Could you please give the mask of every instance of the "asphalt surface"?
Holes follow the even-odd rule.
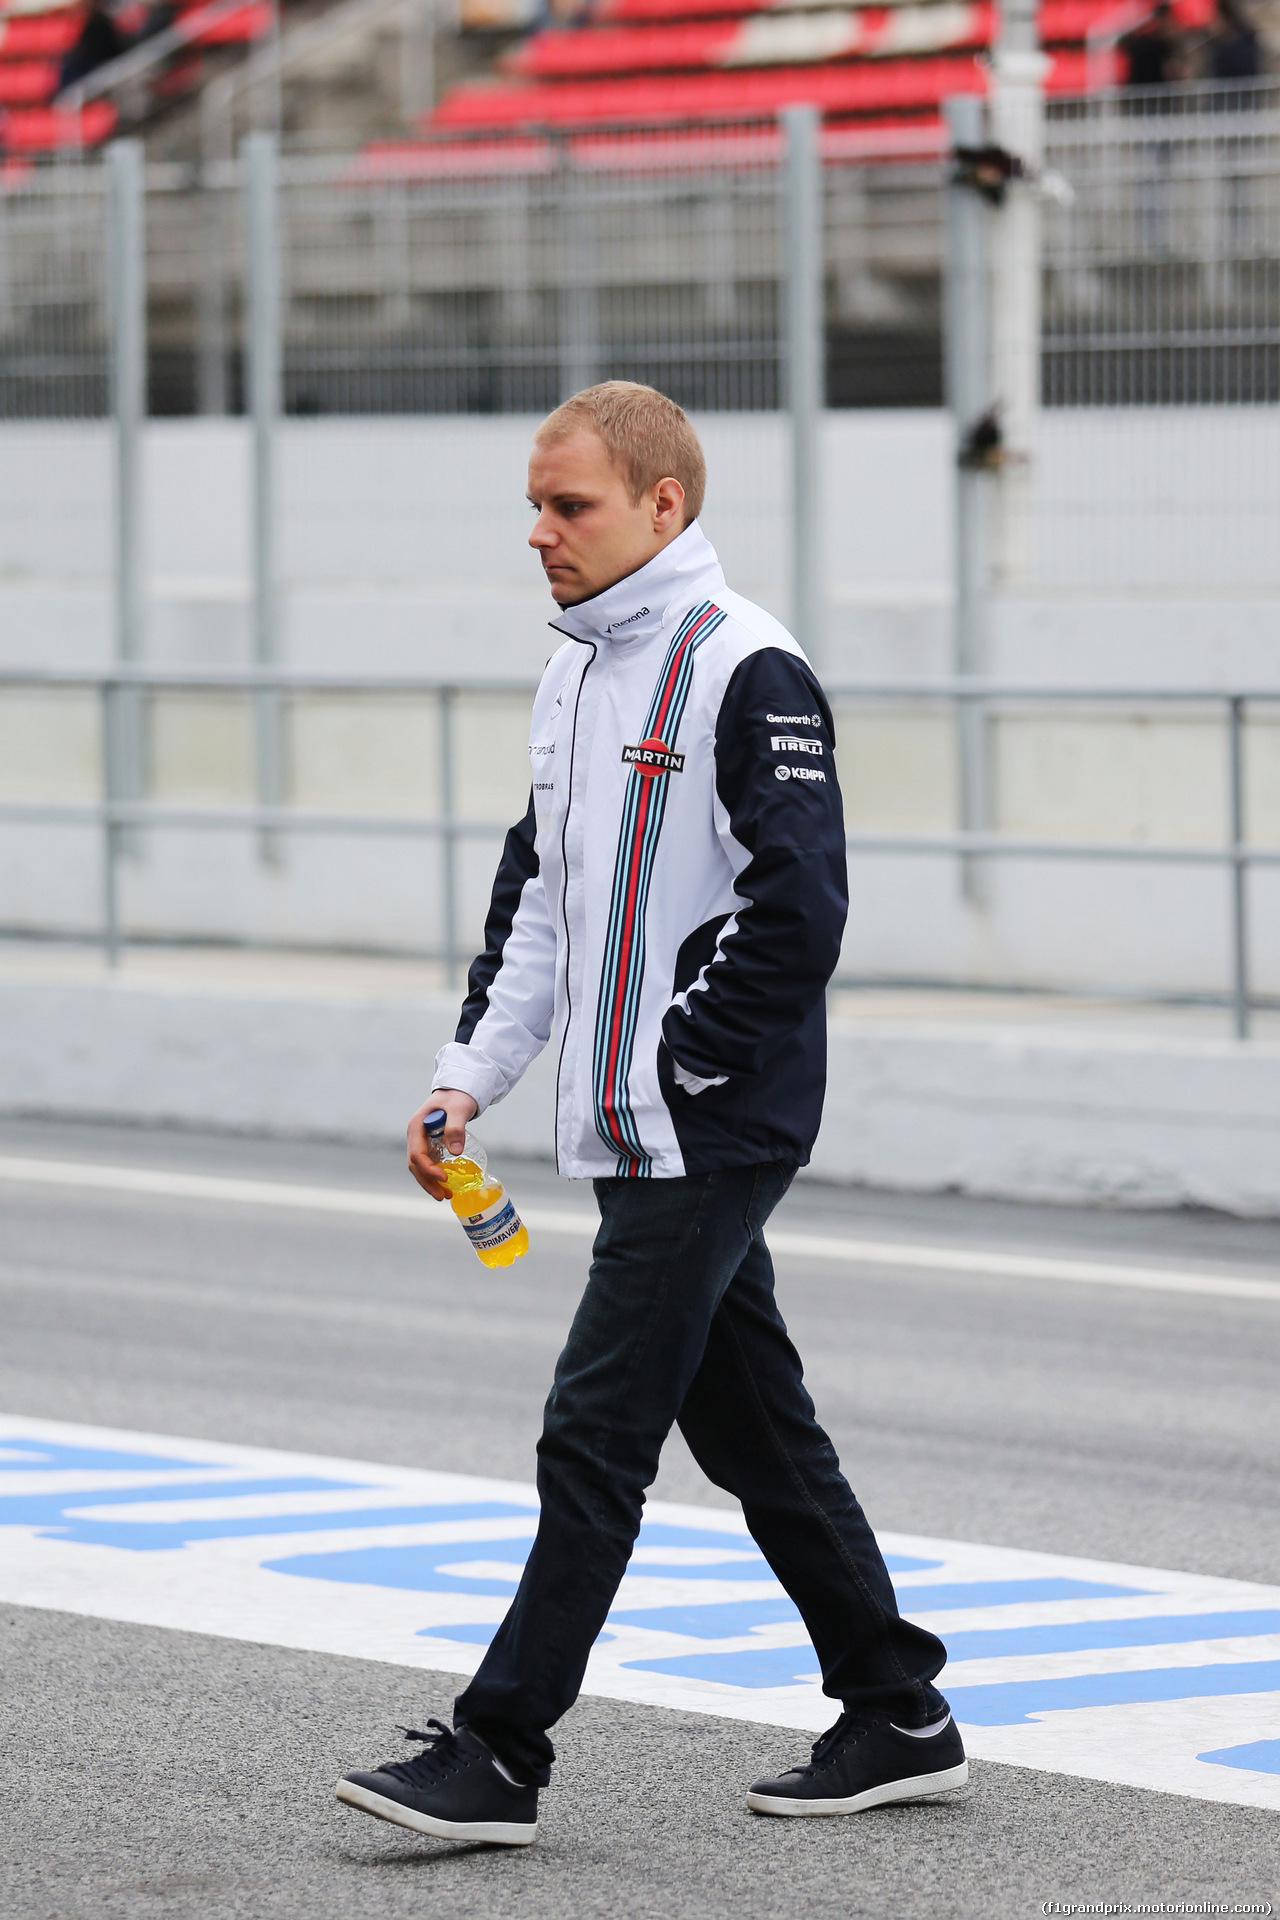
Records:
[[[395,1725],[447,1707],[458,1681],[379,1665],[5,1606],[0,1611],[3,1801],[0,1910],[6,1920],[168,1915],[392,1916],[438,1910],[459,1916],[935,1916],[1034,1913],[1046,1900],[1264,1900],[1278,1895],[1275,1815],[975,1762],[971,1788],[946,1800],[826,1822],[758,1821],[744,1812],[743,1785],[803,1751],[804,1739],[775,1729],[585,1699],[560,1726],[560,1766],[537,1846],[519,1855],[416,1841],[342,1811],[330,1798],[335,1774],[396,1752]],[[549,1374],[584,1277],[589,1243],[543,1234],[516,1268],[482,1274],[458,1234],[409,1220],[290,1214],[169,1198],[7,1185],[0,1193],[0,1407],[7,1412],[527,1479]],[[875,1524],[894,1529],[1280,1582],[1276,1499],[1280,1312],[1274,1303],[823,1264],[780,1259],[778,1292],[823,1419]],[[813,1186],[795,1191],[777,1218],[794,1230],[1280,1272],[1280,1225],[1199,1214],[1134,1215],[844,1192]],[[0,1152],[405,1191],[396,1150],[3,1121]],[[533,1165],[502,1165],[517,1200],[590,1209],[590,1194]],[[676,1438],[667,1450],[656,1494],[719,1503]]]

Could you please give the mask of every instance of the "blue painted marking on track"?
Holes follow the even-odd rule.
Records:
[[[737,1637],[764,1625],[801,1624],[801,1616],[789,1598],[782,1594],[775,1598],[639,1609],[628,1603],[609,1612],[613,1624],[650,1628],[706,1640]],[[1128,1638],[1134,1623],[1105,1623],[1096,1626],[995,1629],[947,1637],[952,1659],[978,1657],[979,1652],[997,1654],[1055,1650],[1060,1647],[1144,1644],[1140,1638]],[[923,1595],[941,1596],[940,1609],[1014,1603],[1025,1601],[1130,1594],[1136,1591],[1073,1581],[999,1583],[999,1598],[979,1598],[993,1593],[995,1583],[897,1589],[900,1603],[914,1596],[920,1611],[926,1611]],[[1006,1638],[1038,1635],[1107,1634],[1113,1629],[1122,1637],[1038,1642],[1029,1640],[1026,1646],[1005,1645]],[[1225,1619],[1256,1619],[1280,1625],[1280,1615],[1260,1614],[1256,1616],[1221,1616]],[[1270,1632],[1271,1626],[1234,1627],[1235,1632]],[[905,1556],[885,1560],[891,1571],[899,1570]],[[951,1650],[971,1640],[976,1644],[964,1655]],[[1224,1628],[1192,1637],[1214,1637],[1229,1630]],[[912,1568],[930,1563],[907,1562]],[[940,1605],[936,1597],[930,1600],[930,1607]],[[636,1571],[647,1572],[654,1570],[647,1565]]]
[[[913,1586],[896,1589],[900,1610],[905,1614],[1045,1602],[1149,1595],[1151,1590],[1068,1578],[1045,1578]]]
[[[196,1502],[269,1494],[351,1492],[355,1511],[362,1489],[347,1482],[313,1476],[292,1476],[287,1478],[188,1483],[175,1481],[123,1489],[0,1496],[0,1525],[21,1525],[39,1528],[43,1537],[142,1552],[183,1545],[192,1540],[297,1530],[305,1517],[284,1516],[255,1519],[120,1520],[92,1518],[92,1510],[170,1501]],[[305,1516],[306,1527],[360,1524],[349,1512],[338,1515]],[[376,1524],[389,1524],[385,1509],[379,1509]]]
[[[986,1726],[1021,1724],[1035,1714],[1082,1708],[1280,1691],[1280,1660],[1254,1663],[1222,1663],[1209,1666],[1136,1670],[945,1689],[954,1715],[961,1723]]]
[[[474,1623],[465,1623],[417,1629],[417,1637],[421,1637],[488,1646],[497,1630],[496,1624]],[[596,1644],[614,1641],[618,1636],[604,1629],[597,1637]]]
[[[1280,1661],[1086,1675],[944,1689],[953,1713],[962,1724],[992,1726],[1022,1724],[1035,1714],[1089,1707],[1280,1691]],[[811,1647],[763,1648],[720,1653],[704,1652],[626,1661],[626,1667],[745,1688],[779,1687],[817,1677],[817,1661]]]
[[[946,1635],[948,1661],[1092,1650],[1115,1647],[1167,1645],[1204,1640],[1252,1636],[1280,1632],[1280,1612],[1259,1610],[1087,1622],[1020,1628],[982,1629]]]
[[[37,1472],[86,1470],[133,1471],[152,1471],[214,1467],[223,1463],[186,1457],[159,1456],[155,1454],[76,1446],[17,1435],[7,1435],[0,1447],[0,1472],[29,1471]]]
[[[440,1543],[365,1548],[325,1554],[298,1555],[263,1562],[265,1570],[306,1578],[411,1591],[513,1596],[523,1570],[525,1556],[520,1543],[506,1538],[496,1541],[473,1539]],[[477,1562],[509,1564],[510,1575],[489,1577],[445,1572],[446,1567]],[[498,1518],[504,1509],[494,1507],[461,1514],[439,1514],[441,1518]]]
[[[484,1551],[485,1542],[473,1540],[441,1546],[366,1547],[321,1555],[302,1555],[266,1563],[272,1570],[307,1577],[424,1591],[470,1591],[482,1594],[507,1591],[507,1585],[468,1576],[440,1575],[440,1565],[480,1559],[512,1561],[511,1590],[518,1582],[528,1548],[513,1553],[514,1542],[500,1541],[501,1552]],[[773,1581],[774,1574],[749,1537],[657,1522],[643,1526],[638,1544],[660,1553],[663,1548],[724,1550],[726,1554],[750,1556],[690,1565],[677,1560],[649,1559],[629,1569],[633,1574],[648,1578],[687,1581]],[[475,1518],[496,1516],[503,1508],[475,1509]],[[510,1514],[530,1510],[510,1508]]]
[[[805,1644],[794,1647],[748,1650],[736,1653],[705,1653],[631,1660],[622,1663],[627,1668],[666,1674],[743,1688],[774,1688],[809,1683],[820,1677],[817,1658],[811,1646]]]
[[[493,1639],[520,1579],[539,1514],[534,1492],[244,1449],[208,1461],[199,1443],[51,1425],[56,1440],[24,1433],[19,1422],[0,1435],[0,1524],[17,1550],[0,1570],[5,1598],[42,1597],[65,1544],[84,1554],[83,1605],[98,1605],[93,1560],[97,1546],[126,1550],[102,1558],[113,1615],[181,1627],[197,1621],[257,1638],[297,1632],[305,1642],[365,1656],[371,1590],[382,1590],[380,1657],[470,1669]],[[1091,1709],[1108,1708],[1108,1765],[1137,1786],[1155,1785],[1162,1765],[1140,1725],[1153,1703],[1169,1721],[1171,1780],[1184,1792],[1192,1757],[1204,1793],[1280,1808],[1280,1739],[1266,1711],[1280,1691],[1280,1590],[1227,1581],[1210,1587],[1175,1572],[1112,1570],[1071,1559],[993,1550],[978,1563],[958,1544],[926,1541],[886,1557],[903,1612],[935,1620],[947,1639],[950,1664],[942,1683],[977,1753],[1091,1775],[1097,1747]],[[797,1726],[821,1724],[818,1663],[799,1614],[750,1536],[689,1512],[689,1525],[661,1513],[643,1526],[626,1585],[601,1633],[592,1671],[608,1677],[605,1691],[717,1711],[737,1697],[736,1711]],[[1127,1648],[1138,1670],[1060,1675],[1053,1668],[1112,1666]],[[990,1660],[991,1685],[967,1682],[963,1663]],[[1009,1608],[1034,1609],[1043,1624],[1013,1625]],[[69,1483],[59,1494],[37,1491],[42,1474]],[[148,1483],[114,1489],[91,1484],[108,1476]],[[281,1510],[221,1519],[237,1505]],[[1122,1597],[1140,1618],[1083,1618],[1120,1611]],[[968,1610],[962,1632],[946,1633],[958,1609]],[[282,1609],[280,1575],[297,1582]],[[1173,1667],[1175,1645],[1195,1666]],[[1197,1752],[1204,1738],[1228,1743]]]
[[[759,1627],[780,1624],[801,1625],[801,1617],[795,1606],[784,1594],[777,1598],[638,1609],[627,1606],[610,1611],[609,1620],[614,1625],[638,1627],[685,1635],[704,1641],[738,1637]]]
[[[1264,1740],[1228,1748],[1200,1753],[1195,1757],[1201,1762],[1245,1770],[1280,1774],[1280,1740]]]
[[[497,1630],[497,1623],[466,1623],[418,1629],[416,1636],[488,1646]]]
[[[531,1514],[531,1508],[510,1504],[476,1503],[366,1507],[359,1496],[370,1489],[349,1482],[312,1477],[186,1484],[178,1482],[121,1490],[32,1495],[0,1496],[0,1524],[38,1527],[44,1537],[136,1551],[175,1549],[195,1541],[413,1525]],[[70,1517],[67,1511],[171,1500],[216,1500],[248,1495],[322,1492],[346,1492],[352,1495],[351,1507],[323,1513],[287,1513],[254,1517],[170,1520],[94,1520],[91,1511],[83,1517]]]
[[[749,1535],[701,1529],[644,1520],[636,1545],[648,1549],[665,1547],[712,1549],[723,1549],[727,1555],[751,1554],[751,1560],[729,1559],[700,1568],[679,1567],[680,1576],[719,1578],[760,1578],[762,1566],[765,1578],[774,1576],[756,1543]],[[891,1573],[929,1571],[943,1565],[943,1561],[898,1554],[887,1554],[884,1562]],[[647,1574],[659,1563],[652,1559],[640,1564],[632,1563],[631,1572]],[[734,1566],[744,1570],[740,1573],[726,1571]]]

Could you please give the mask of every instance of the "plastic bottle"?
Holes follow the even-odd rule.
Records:
[[[499,1180],[487,1171],[487,1153],[468,1130],[462,1153],[454,1156],[446,1147],[444,1133],[447,1117],[443,1109],[427,1111],[423,1118],[429,1155],[443,1168],[449,1188],[451,1204],[480,1261],[488,1267],[507,1266],[527,1251],[529,1244],[528,1232]]]

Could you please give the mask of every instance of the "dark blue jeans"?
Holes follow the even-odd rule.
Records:
[[[538,1450],[539,1528],[515,1598],[476,1675],[455,1703],[455,1722],[475,1728],[516,1776],[545,1785],[555,1753],[547,1733],[578,1696],[589,1655],[626,1569],[664,1440],[676,1422],[707,1477],[740,1500],[750,1532],[805,1620],[821,1665],[825,1693],[851,1707],[888,1709],[901,1724],[918,1726],[944,1707],[933,1683],[946,1654],[938,1638],[901,1618],[878,1545],[804,1387],[801,1364],[775,1303],[773,1268],[761,1228],[793,1179],[795,1168],[768,1163],[673,1179],[599,1179],[594,1184],[602,1215],[589,1280],[556,1370]]]

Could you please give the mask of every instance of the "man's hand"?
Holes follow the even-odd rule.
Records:
[[[446,1112],[445,1143],[451,1153],[459,1153],[463,1148],[467,1123],[478,1113],[477,1103],[469,1094],[453,1089],[438,1088],[433,1090],[429,1098],[410,1120],[407,1131],[409,1170],[420,1186],[438,1201],[446,1200],[449,1191],[443,1171],[428,1153],[423,1118],[426,1113],[441,1109]]]

